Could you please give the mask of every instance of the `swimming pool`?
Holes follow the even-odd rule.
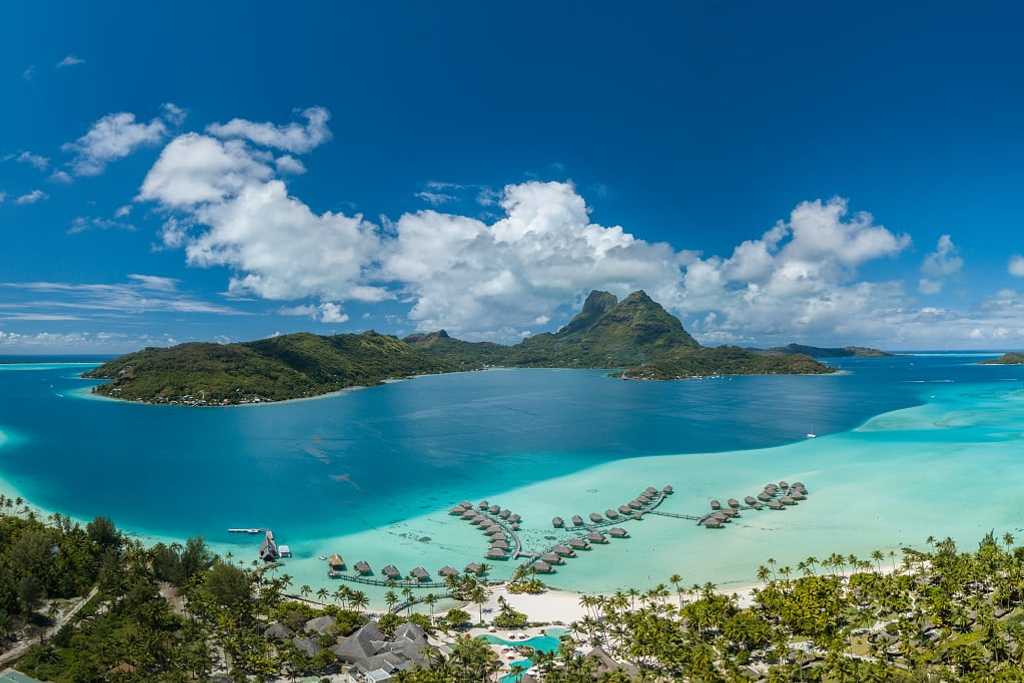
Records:
[[[479,636],[488,643],[509,647],[529,647],[539,652],[550,653],[557,652],[563,635],[569,632],[564,628],[549,628],[540,636],[536,636],[526,640],[510,641],[490,635]],[[500,683],[518,683],[524,674],[534,663],[528,658],[511,662],[511,665],[520,666],[521,672],[516,674],[508,674],[500,679]]]

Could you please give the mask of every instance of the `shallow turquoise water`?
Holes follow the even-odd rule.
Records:
[[[227,527],[268,526],[297,553],[286,569],[299,583],[328,584],[319,556],[338,551],[348,560],[429,569],[479,560],[484,546],[478,530],[444,513],[454,501],[487,497],[524,515],[523,537],[529,548],[551,545],[550,518],[616,507],[647,486],[672,483],[677,492],[662,509],[688,513],[706,509],[708,497],[744,497],[772,479],[802,479],[811,490],[810,501],[781,513],[751,513],[722,532],[704,531],[680,520],[650,517],[630,526],[632,536],[572,559],[549,580],[556,585],[590,592],[654,583],[678,571],[690,581],[747,582],[767,556],[784,563],[835,551],[864,553],[947,533],[968,542],[991,528],[1011,530],[1022,526],[1015,488],[1024,482],[1019,453],[1024,407],[1018,387],[1024,368],[976,366],[977,357],[936,355],[838,361],[849,373],[830,377],[753,377],[665,383],[619,382],[598,371],[505,370],[421,378],[313,401],[223,409],[157,407],[75,397],[92,383],[76,378],[82,366],[48,365],[0,366],[0,475],[0,488],[16,491],[40,506],[84,518],[103,513],[140,534],[174,538],[200,534],[246,561],[256,552],[256,538],[228,536]],[[512,570],[507,562],[494,568],[498,577]]]

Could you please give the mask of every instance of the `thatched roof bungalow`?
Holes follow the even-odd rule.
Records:
[[[572,548],[578,550],[584,550],[589,548],[589,544],[585,539],[579,538],[574,538],[567,541],[567,544]]]
[[[361,575],[367,575],[372,574],[372,569],[370,565],[365,561],[358,561],[354,566],[355,570]]]
[[[574,515],[571,520],[575,527],[576,526],[582,526],[584,523],[583,518],[578,515]]]
[[[402,578],[402,573],[393,565],[387,565],[381,570],[383,575],[390,580],[396,580]]]
[[[674,493],[674,489],[673,489],[672,485],[665,485],[662,491],[663,494],[668,495]]]
[[[618,509],[619,513],[623,515],[629,515],[632,513],[632,509],[627,505],[621,505]]]
[[[553,527],[558,528],[564,528],[564,520],[560,517],[555,516],[552,520]]]
[[[618,527],[614,527],[609,529],[609,533],[612,537],[617,538],[624,538],[628,537],[628,533],[625,529]]]
[[[552,566],[546,562],[542,561],[538,561],[533,564],[534,570],[538,573],[545,574],[549,574],[553,572]]]
[[[465,573],[470,574],[479,575],[483,570],[483,564],[472,562],[467,564],[464,569]]]
[[[595,523],[600,523],[603,521],[603,517],[599,513],[593,512],[589,516],[590,520]]]
[[[485,556],[487,559],[498,560],[506,560],[507,556],[505,551],[499,548],[492,548],[487,551]]]
[[[610,508],[606,510],[605,515],[608,519],[618,519],[619,513],[615,510]]]
[[[588,542],[595,543],[607,543],[607,539],[602,533],[595,531],[588,533],[587,538]]]
[[[712,499],[710,502],[710,508],[713,510],[717,510],[721,509],[721,505],[720,501],[716,499]]]
[[[557,554],[552,552],[547,552],[549,553],[545,553],[541,556],[541,560],[550,564],[554,565],[563,563],[562,557]]]
[[[727,502],[728,506],[734,509],[738,509],[740,506],[740,504],[738,500],[734,498],[731,498],[727,500]]]
[[[443,566],[438,572],[439,575],[443,577],[454,576],[458,576],[459,574],[458,570],[453,567],[449,566]]]
[[[342,571],[345,567],[345,563],[342,557],[339,554],[335,553],[328,558],[328,564],[332,571]]]
[[[574,551],[568,546],[559,544],[554,546],[551,550],[561,556],[568,557],[575,557]]]
[[[418,581],[425,581],[430,579],[429,574],[426,569],[421,566],[418,566],[413,568],[410,572],[410,577]]]

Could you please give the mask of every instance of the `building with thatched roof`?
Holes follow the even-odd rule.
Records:
[[[358,561],[354,566],[355,570],[361,575],[367,575],[372,574],[372,570],[370,565],[365,561]]]
[[[569,547],[565,545],[560,544],[556,545],[552,548],[552,551],[563,557],[575,557],[574,551]]]
[[[511,511],[507,509],[503,509],[499,514],[500,518],[508,520],[511,515]]]
[[[444,577],[453,576],[458,576],[459,574],[458,570],[453,567],[445,565],[447,566],[442,567],[438,572],[439,575]]]
[[[511,523],[515,524],[521,521],[521,519],[520,515],[514,513],[510,515],[508,519]]]
[[[638,521],[639,521],[643,519],[643,515],[642,513],[638,511],[639,512],[634,512],[632,515],[632,519]]]
[[[500,506],[496,505],[490,505],[488,509],[488,513],[495,515],[499,514],[501,510]]]
[[[574,515],[571,520],[575,527],[576,526],[582,526],[584,523],[583,518],[578,515]]]
[[[614,527],[609,529],[609,533],[612,537],[617,538],[624,538],[628,537],[628,533],[625,529],[618,527]]]
[[[429,579],[429,574],[426,569],[421,566],[418,566],[413,568],[410,572],[410,577],[418,581],[425,581]]]
[[[672,485],[665,485],[662,490],[662,494],[669,495],[675,492],[673,488]]]
[[[623,515],[629,515],[632,513],[632,509],[627,505],[621,505],[618,509],[619,513]]]
[[[643,503],[639,499],[635,499],[629,502],[629,507],[635,509],[640,509],[644,507]]]
[[[584,550],[589,548],[589,545],[585,539],[579,538],[574,538],[567,541],[567,544],[572,548],[578,550]]]
[[[548,563],[544,561],[537,561],[532,565],[534,569],[537,573],[545,574],[549,574],[554,571],[552,566]]]
[[[341,571],[345,569],[345,563],[342,557],[339,554],[335,553],[329,557],[327,561],[329,566],[331,570],[336,571]]]
[[[390,580],[396,580],[402,578],[402,573],[393,565],[387,565],[381,570],[383,575]]]
[[[600,523],[603,521],[603,517],[599,513],[593,512],[589,516],[590,520],[595,523]]]
[[[471,562],[465,566],[464,571],[469,574],[479,575],[483,570],[483,565],[475,562]]]
[[[555,516],[552,520],[553,527],[558,528],[564,528],[564,520],[560,517]]]
[[[487,559],[498,560],[504,560],[508,558],[505,551],[499,548],[492,548],[487,551],[485,556]]]
[[[479,503],[479,506],[478,506],[480,510],[486,510],[490,507],[488,501],[484,500]]]
[[[607,543],[607,539],[602,533],[595,531],[591,531],[587,536],[587,540],[592,543]]]
[[[709,504],[711,509],[714,510],[718,510],[722,508],[720,501],[716,499],[712,499]]]
[[[550,564],[554,565],[563,563],[562,557],[556,553],[552,552],[548,552],[541,555],[541,560]]]
[[[757,501],[754,497],[750,496],[746,496],[744,500],[744,501],[748,506],[752,506],[756,504],[758,502]]]
[[[619,514],[616,510],[610,508],[606,510],[605,515],[608,519],[614,519],[618,518]]]

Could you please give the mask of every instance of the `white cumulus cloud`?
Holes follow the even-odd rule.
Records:
[[[1024,277],[1024,256],[1014,254],[1010,259],[1008,263],[1008,272],[1015,277]]]
[[[35,189],[16,198],[15,203],[19,205],[27,205],[36,203],[44,200],[48,198],[47,194],[39,189]]]
[[[56,64],[56,68],[65,68],[80,65],[85,63],[85,60],[73,54],[69,54]]]
[[[96,121],[87,133],[74,142],[67,143],[61,148],[76,155],[70,165],[76,176],[94,176],[102,173],[108,163],[126,157],[140,147],[159,143],[167,133],[167,126],[161,118],[155,118],[147,123],[137,121],[133,113],[121,112],[106,115]]]
[[[330,115],[327,109],[320,107],[312,107],[305,110],[300,114],[306,119],[305,125],[295,122],[285,125],[278,125],[268,122],[259,123],[240,118],[236,118],[226,123],[215,123],[208,126],[206,130],[212,135],[221,138],[235,138],[244,139],[260,146],[275,148],[299,154],[308,152],[331,138],[331,132],[327,125]]]

